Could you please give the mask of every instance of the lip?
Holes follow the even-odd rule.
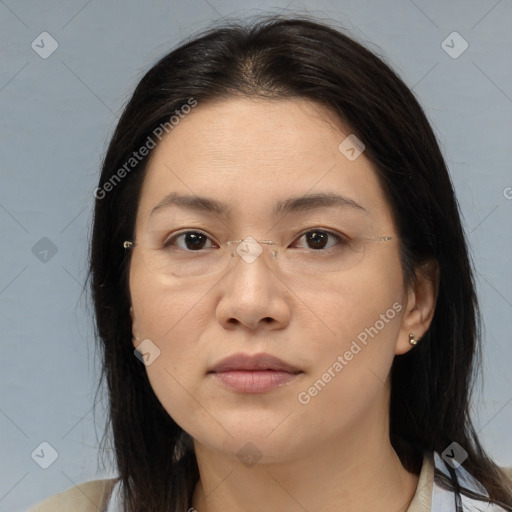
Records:
[[[248,354],[237,354],[228,357],[222,360],[213,367],[208,373],[225,385],[233,390],[243,393],[263,393],[287,384],[296,379],[299,375],[303,373],[300,369],[270,354],[261,353],[252,355]]]
[[[211,369],[209,373],[217,373],[233,371],[261,371],[268,370],[292,373],[301,373],[300,369],[291,365],[276,357],[266,353],[250,354],[239,353],[225,358],[220,361]]]

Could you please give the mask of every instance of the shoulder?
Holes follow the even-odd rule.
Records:
[[[85,482],[52,496],[30,509],[29,512],[100,512],[104,510],[117,478],[103,479]]]
[[[425,452],[424,455],[423,463],[419,477],[417,488],[407,512],[429,512],[432,510],[452,510],[448,504],[453,503],[453,494],[445,495],[446,491],[436,485],[435,478],[435,469],[443,471],[443,467],[441,464],[441,458],[437,452]],[[476,480],[467,480],[468,475],[460,465],[457,470],[458,476],[463,478],[463,484],[472,483],[477,486],[481,485]],[[499,467],[505,477],[512,479],[512,467]],[[500,511],[505,509],[494,506],[492,510]],[[470,507],[466,510],[477,510]],[[473,488],[470,484],[469,489]],[[477,488],[472,490],[479,490]]]
[[[512,480],[512,466],[510,467],[500,467],[501,471],[510,479]]]

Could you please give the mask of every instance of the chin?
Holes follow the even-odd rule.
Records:
[[[226,429],[221,436],[212,436],[213,430],[209,428],[208,432],[198,432],[194,439],[209,450],[232,458],[236,458],[235,462],[239,461],[249,467],[255,464],[267,464],[290,460],[297,455],[303,442],[297,438],[297,432],[286,428],[282,425],[276,429],[277,422],[272,428],[265,424],[255,425],[241,425],[236,429],[224,423]]]

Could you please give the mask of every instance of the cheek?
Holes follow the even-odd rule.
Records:
[[[149,339],[157,348],[160,354],[145,368],[154,392],[164,407],[177,423],[181,425],[184,418],[198,416],[197,421],[205,422],[191,397],[198,394],[197,384],[201,379],[206,369],[200,348],[196,342],[204,331],[210,319],[204,307],[208,298],[205,290],[197,289],[193,292],[187,292],[185,288],[178,292],[170,290],[165,278],[145,271],[143,266],[139,266],[134,258],[130,272],[130,289],[139,341]]]
[[[337,414],[336,407],[329,409],[329,403],[346,409],[361,409],[367,407],[380,395],[385,384],[395,353],[395,349],[405,305],[403,295],[401,266],[399,260],[389,256],[378,264],[368,265],[333,282],[323,284],[321,294],[309,292],[309,296],[304,298],[305,303],[313,305],[322,322],[318,322],[326,336],[312,336],[309,349],[315,356],[314,370],[307,384],[314,386],[309,394],[307,386],[304,390],[315,403],[329,414]]]
[[[380,337],[388,346],[394,342],[400,325],[401,313],[405,307],[403,293],[401,266],[399,261],[392,253],[385,256],[380,263],[376,261],[369,265],[362,266],[352,272],[348,272],[333,279],[319,281],[317,287],[311,286],[300,289],[300,300],[310,308],[309,316],[318,328],[316,339],[323,353],[328,346],[335,350],[340,350],[347,346],[363,332],[376,324]],[[302,325],[301,318],[296,321]]]
[[[190,286],[184,283],[178,286],[172,277],[159,275],[149,271],[139,258],[133,257],[130,269],[130,290],[132,305],[134,309],[137,329],[141,338],[150,338],[161,346],[161,351],[179,350],[180,344],[185,344],[195,332],[199,332],[206,317],[200,313],[207,297],[206,290],[198,286]]]

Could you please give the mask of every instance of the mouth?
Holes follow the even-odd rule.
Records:
[[[304,373],[300,369],[275,357],[268,354],[257,354],[253,355],[245,354],[237,354],[222,360],[213,367],[208,373],[222,384],[234,391],[242,393],[264,393],[285,385],[290,383]]]

